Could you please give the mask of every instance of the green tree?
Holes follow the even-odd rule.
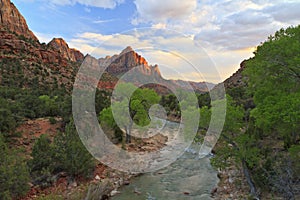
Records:
[[[6,134],[6,135],[14,131],[16,127],[16,122],[13,116],[11,111],[8,109],[0,108],[0,133]]]
[[[255,140],[252,135],[245,131],[246,123],[244,119],[245,112],[241,106],[237,106],[233,99],[228,94],[226,98],[227,103],[226,108],[226,115],[223,130],[221,135],[223,144],[218,148],[216,156],[212,160],[214,165],[222,168],[227,165],[228,158],[233,158],[238,165],[242,165],[243,171],[249,186],[251,190],[250,192],[252,196],[257,197],[257,191],[249,168],[253,168],[254,166],[258,164],[259,158],[259,150],[256,146]],[[217,102],[212,102],[212,108],[214,108],[214,104],[219,102],[215,101]]]
[[[168,116],[180,117],[181,113],[180,114],[179,102],[177,98],[174,94],[167,94],[169,95],[164,95],[162,96],[160,101],[159,104],[164,107],[166,111]]]
[[[107,107],[109,108],[104,108],[99,115],[99,121],[100,121],[102,126],[105,128],[111,129],[113,131],[113,135],[111,136],[108,135],[109,138],[113,140],[116,139],[115,143],[117,143],[122,142],[123,138],[123,133],[121,129],[118,126],[113,117],[113,116],[112,112],[111,107]],[[104,132],[107,134],[109,134],[109,130]]]
[[[41,111],[42,116],[56,116],[60,114],[59,111],[59,106],[57,101],[58,97],[58,96],[51,97],[47,95],[43,95],[38,97],[41,102],[40,113]]]
[[[53,160],[53,148],[51,145],[51,141],[48,137],[47,135],[41,135],[39,139],[37,139],[33,147],[33,149],[31,155],[33,159],[32,159],[30,163],[31,169],[32,171],[36,171],[37,170],[42,171],[43,169],[50,168],[52,164]]]
[[[81,175],[88,177],[94,168],[96,163],[94,159],[90,154],[82,143],[77,132],[73,121],[71,120],[69,124],[67,124],[66,128],[64,133],[60,133],[56,136],[54,141],[55,155],[55,159],[57,163],[57,167],[61,170],[65,171],[72,176],[76,176]]]
[[[28,184],[30,180],[29,173],[25,162],[23,158],[19,156],[17,152],[8,149],[6,144],[2,135],[0,135],[0,155],[1,153],[0,160],[0,199],[15,199],[22,196],[26,194],[29,189],[29,185]]]
[[[255,108],[250,111],[250,119],[247,131],[249,136],[255,135],[255,139],[250,138],[256,146],[262,149],[258,156],[263,160],[260,160],[259,164],[252,168],[252,172],[255,173],[256,183],[262,183],[261,186],[272,192],[281,193],[287,199],[294,199],[294,188],[298,186],[295,183],[299,181],[299,176],[290,172],[298,168],[294,159],[297,158],[297,153],[294,152],[298,150],[300,134],[300,113],[299,109],[300,105],[300,55],[300,26],[279,30],[265,42],[258,46],[254,57],[245,62],[245,66],[244,75],[248,78],[247,89],[248,95],[253,97]]]
[[[263,130],[263,134],[277,134],[283,138],[285,144],[285,148],[289,148],[292,145],[297,143],[297,138],[299,138],[300,128],[300,113],[299,109],[300,105],[299,97],[300,93],[300,37],[300,26],[287,28],[286,30],[282,29],[276,32],[274,36],[270,36],[268,40],[258,47],[255,53],[255,57],[249,60],[246,64],[245,74],[249,79],[249,85],[248,90],[254,97],[255,109],[251,111],[251,117],[253,117],[255,121],[255,126]]]
[[[111,92],[106,90],[99,90],[99,88],[96,92],[95,103],[95,110],[98,115],[104,108],[106,108],[110,106],[110,99],[109,97],[111,96]]]
[[[203,106],[200,110],[200,114],[199,127],[200,128],[207,130],[208,129],[211,118],[211,111],[207,106]]]
[[[125,83],[119,85],[116,89],[119,95],[122,99],[112,104],[111,108],[105,109],[101,112],[99,118],[101,123],[104,123],[112,127],[115,127],[114,117],[111,115],[114,114],[118,118],[119,128],[125,132],[125,137],[122,137],[126,140],[126,144],[131,142],[131,130],[134,123],[138,124],[140,126],[144,126],[149,124],[151,119],[148,114],[149,109],[153,104],[157,104],[159,102],[160,98],[154,90],[148,89],[143,89],[137,88],[132,84]],[[134,91],[131,97],[127,97],[130,91]],[[125,114],[128,113],[129,108],[129,115]]]
[[[33,147],[32,154],[31,152],[32,160],[30,160],[28,164],[31,172],[31,174],[34,180],[34,183],[40,185],[44,187],[47,187],[51,185],[51,177],[54,171],[57,167],[57,162],[55,161],[54,154],[55,149],[51,143],[51,141],[48,137],[47,135],[41,135],[39,139],[37,139]]]

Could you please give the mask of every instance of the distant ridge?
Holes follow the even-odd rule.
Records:
[[[40,43],[34,33],[29,29],[25,19],[10,0],[0,0],[0,58],[8,60],[10,62],[16,62],[23,61],[19,64],[22,69],[17,73],[23,77],[19,84],[22,87],[30,87],[33,83],[47,87],[66,87],[70,92],[72,87],[76,74],[81,64],[85,57],[80,51],[69,47],[66,41],[62,38],[53,38],[48,44]],[[130,70],[135,70],[145,79],[153,79],[167,86],[173,86],[184,89],[188,89],[187,82],[198,92],[207,92],[214,84],[201,82],[194,82],[178,80],[165,80],[162,76],[158,65],[149,65],[145,58],[134,51],[132,47],[128,46],[119,55],[109,56],[104,58],[96,59],[99,65],[110,63],[106,70],[105,80],[100,80],[98,87],[106,89],[112,89],[117,80],[124,74]],[[7,65],[7,72],[11,71],[10,75],[7,79],[14,79],[14,69],[10,69]],[[152,86],[158,91],[163,93],[167,90],[159,86]],[[144,82],[136,77],[132,77],[132,81],[137,84]],[[0,77],[0,83],[5,85],[5,79]]]

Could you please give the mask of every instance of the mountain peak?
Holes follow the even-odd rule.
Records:
[[[99,59],[101,63],[110,63],[110,65],[107,70],[110,73],[114,75],[119,75],[123,74],[132,69],[138,66],[143,66],[143,73],[147,73],[146,72],[150,73],[154,72],[150,66],[149,67],[148,63],[145,58],[140,55],[134,51],[132,47],[128,46],[118,55],[117,55],[110,57]],[[155,69],[155,73],[159,70]]]
[[[77,62],[78,61],[83,61],[84,57],[84,56],[80,51],[69,47],[66,41],[62,38],[53,38],[49,43],[48,45],[58,51],[59,51],[62,56],[67,59],[71,61]]]
[[[27,24],[25,19],[24,18],[18,10],[13,3],[10,2],[10,0],[0,0],[0,24],[1,30],[3,26],[3,28],[15,33],[18,35],[23,35],[24,37],[38,41],[37,37],[30,31]]]
[[[62,46],[68,46],[68,44],[66,42],[63,38],[54,38],[48,43],[51,44],[51,43],[54,44]]]
[[[127,46],[121,53],[120,55],[130,52],[134,52],[133,48],[131,46]]]

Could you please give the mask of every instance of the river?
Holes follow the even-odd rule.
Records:
[[[132,179],[130,184],[119,189],[120,193],[112,198],[114,200],[169,200],[206,200],[211,199],[210,194],[211,190],[218,184],[217,172],[211,166],[209,158],[206,157],[201,159],[198,158],[198,153],[200,146],[193,144],[190,148],[186,149],[185,153],[172,164],[155,172],[147,173]]]

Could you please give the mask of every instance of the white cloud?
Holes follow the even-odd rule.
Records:
[[[132,46],[139,54],[146,58],[149,64],[158,64],[162,73],[165,78],[180,79],[199,81],[219,82],[225,77],[218,77],[216,69],[213,67],[213,63],[204,50],[194,45],[193,39],[172,31],[156,29],[139,29],[128,33],[109,35],[104,35],[96,33],[91,33],[87,32],[82,34],[78,34],[75,38],[71,39],[70,46],[73,46],[86,54],[90,54],[98,58],[118,54],[128,45]]]
[[[60,6],[67,5],[74,5],[77,3],[87,6],[103,8],[106,8],[113,9],[118,5],[124,2],[124,0],[40,0],[46,2],[52,5],[56,5]],[[25,0],[28,1],[33,2],[38,0]],[[84,9],[88,12],[90,10],[88,9]]]
[[[293,2],[289,3],[281,3],[274,5],[268,7],[264,9],[264,12],[269,13],[274,19],[275,20],[280,22],[289,24],[290,23],[294,24],[296,23],[300,23],[300,2]]]
[[[162,29],[165,29],[167,25],[164,23],[156,23],[158,24],[154,24],[153,23],[152,28]]]
[[[299,1],[269,0],[244,0],[246,1],[228,0],[205,0],[201,1],[193,0],[182,1],[176,0],[166,0],[162,1],[154,0],[145,1],[139,0],[134,0],[137,10],[132,22],[136,25],[141,24],[147,24],[153,28],[167,30],[169,29],[184,33],[194,38],[194,42],[204,48],[209,56],[215,64],[223,80],[228,77],[237,70],[241,61],[252,56],[253,48],[258,45],[277,30],[290,25],[295,25],[300,23],[300,5]],[[197,59],[199,55],[195,54],[195,49],[190,49],[186,44],[186,40],[171,34],[159,34],[154,31],[152,32],[134,31],[130,34],[119,34],[109,35],[87,32],[77,35],[70,41],[70,45],[81,50],[82,52],[92,54],[97,57],[103,57],[120,53],[126,46],[130,45],[149,61],[150,64],[159,64],[161,68],[168,65],[172,67],[173,72],[169,70],[160,70],[170,78],[176,78],[176,74],[181,74],[185,77],[197,81],[201,81],[192,68],[188,68],[188,65],[173,54],[165,54],[160,51],[139,51],[152,46],[160,47],[166,50],[179,49],[180,54],[184,55],[194,63],[199,63],[199,61],[193,59],[193,57]],[[113,8],[124,1],[122,0],[88,1],[78,0],[52,0],[51,2],[56,5],[67,5],[78,3],[88,6],[93,6],[109,8]],[[203,67],[202,72],[207,81],[219,82],[214,73]],[[93,23],[104,23],[107,21],[99,20]],[[38,35],[39,39],[44,36]]]
[[[117,20],[115,19],[110,19],[106,20],[96,20],[92,22],[95,24],[100,24],[107,23]]]
[[[141,0],[135,0],[134,2],[136,6],[137,10],[137,22],[145,22],[154,21],[158,23],[167,21],[170,19],[174,20],[175,19],[183,19],[188,16],[191,12],[195,10],[197,6],[197,0],[184,0],[186,1],[178,0],[163,0],[165,1],[157,0],[151,0],[147,1]]]
[[[87,7],[85,7],[84,10],[85,12],[90,13],[91,11],[91,9]]]
[[[216,50],[238,50],[253,47],[258,45],[277,30],[290,25],[296,25],[300,23],[300,2],[296,0],[250,0],[240,1],[234,0],[230,1],[226,0],[212,1],[214,0],[192,1],[153,1],[155,0],[145,2],[140,0],[136,0],[135,3],[137,7],[137,14],[133,21],[136,24],[145,22],[149,22],[153,27],[173,29],[182,32],[186,34],[195,35],[195,39],[200,42],[202,46]],[[167,12],[170,8],[175,12]]]

